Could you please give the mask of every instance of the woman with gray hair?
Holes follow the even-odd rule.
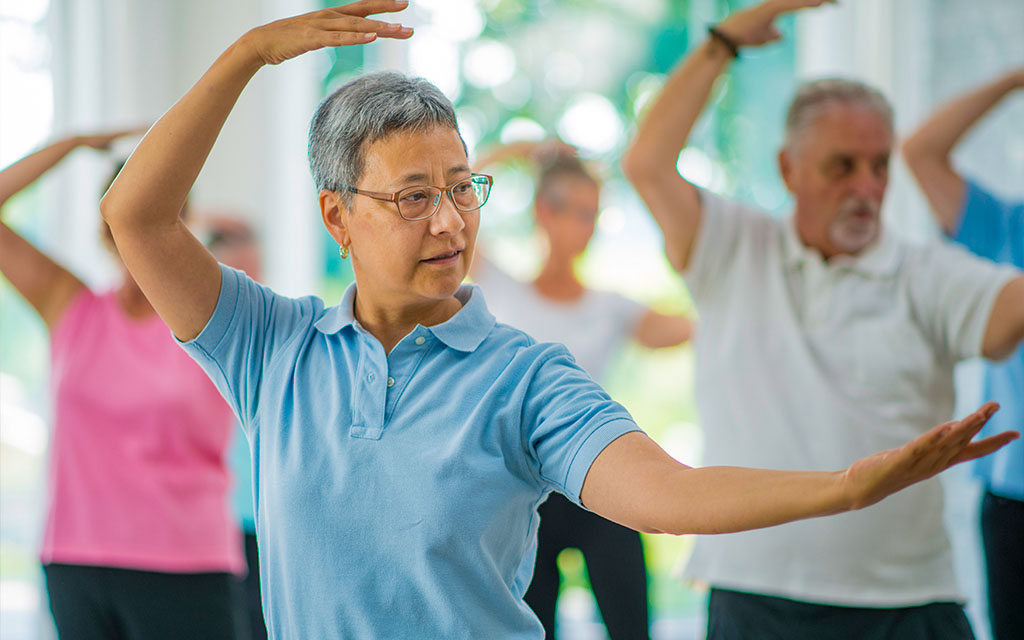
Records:
[[[481,208],[489,194],[491,178],[471,172],[450,102],[433,85],[391,74],[362,76],[338,89],[316,112],[310,137],[310,155],[324,226],[352,261],[356,280],[334,308],[313,297],[294,299],[278,295],[215,261],[175,215],[238,97],[256,70],[323,47],[362,44],[380,37],[407,38],[413,30],[366,16],[401,10],[406,2],[368,0],[274,22],[244,34],[148,133],[101,204],[125,262],[168,326],[213,378],[244,424],[254,460],[261,576],[268,629],[273,638],[539,638],[543,628],[522,601],[536,548],[537,507],[552,490],[632,529],[680,534],[734,531],[861,508],[955,463],[987,454],[1014,438],[1012,433],[969,443],[996,407],[989,404],[963,421],[946,423],[902,447],[865,458],[837,472],[789,472],[735,468],[691,469],[669,458],[572,360],[563,346],[536,343],[520,331],[494,322],[477,287],[461,286],[472,257]]]

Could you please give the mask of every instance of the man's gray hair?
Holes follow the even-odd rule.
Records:
[[[398,72],[382,71],[363,75],[344,84],[321,102],[312,119],[309,135],[308,154],[312,176],[318,190],[342,191],[349,186],[355,186],[363,173],[365,162],[364,152],[366,145],[400,131],[424,130],[437,125],[448,127],[459,133],[453,104],[438,88],[425,79],[408,77]],[[352,193],[342,192],[342,198],[350,204]]]
[[[803,84],[797,91],[787,113],[784,147],[792,148],[804,129],[831,107],[837,105],[849,105],[867,108],[875,112],[885,120],[891,132],[893,128],[893,113],[891,105],[877,89],[858,81],[839,78],[825,78]]]

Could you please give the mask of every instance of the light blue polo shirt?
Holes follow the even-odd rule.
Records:
[[[354,284],[337,307],[328,308],[316,297],[293,299],[277,294],[224,265],[218,306],[203,332],[184,347],[211,376],[242,422],[252,446],[261,578],[267,623],[272,638],[446,638],[542,638],[543,628],[521,599],[533,572],[538,521],[536,508],[552,490],[577,502],[588,467],[607,444],[637,428],[629,414],[582,371],[562,345],[538,344],[523,332],[494,321],[477,286],[462,286],[456,295],[464,307],[447,322],[431,327],[418,326],[386,356],[380,343],[353,318]]]
[[[977,185],[968,181],[959,230],[951,238],[977,255],[1024,269],[1024,202],[1010,203],[1001,201]],[[984,428],[980,436],[989,436],[1008,429],[1024,429],[1024,346],[1020,346],[1008,360],[986,364],[984,375],[983,400],[995,400],[1001,404],[1001,408]],[[1024,440],[1018,439],[994,454],[979,459],[975,464],[975,475],[983,479],[989,491],[1000,496],[1024,501]]]

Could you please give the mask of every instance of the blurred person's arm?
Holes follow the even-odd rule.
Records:
[[[0,270],[11,284],[37,312],[48,328],[52,329],[71,300],[85,286],[76,276],[38,249],[8,226],[6,222],[0,220]],[[10,198],[32,184],[78,147],[106,150],[116,138],[138,132],[130,130],[68,137],[53,143],[21,159],[0,172],[0,212]]]
[[[985,358],[999,360],[1009,357],[1024,341],[1024,276],[1018,276],[1003,287],[997,297],[989,317],[983,340],[982,354]]]
[[[971,91],[954,98],[935,111],[902,145],[904,159],[928,201],[937,220],[946,234],[954,235],[960,224],[966,188],[965,180],[953,167],[950,155],[965,133],[1006,96],[1017,89],[1024,88],[1024,68],[1019,68]]]
[[[901,447],[862,458],[843,470],[831,472],[804,472],[732,467],[691,468],[676,461],[641,431],[627,433],[614,440],[597,456],[584,480],[580,501],[589,509],[606,518],[636,530],[652,533],[689,534],[727,533],[777,525],[796,520],[824,516],[867,507],[904,488],[931,477],[956,464],[992,453],[1018,436],[1014,431],[971,442],[998,406],[990,402],[968,418],[939,425]]]
[[[146,134],[101,202],[101,211],[110,228],[122,259],[161,318],[181,341],[192,340],[203,330],[216,308],[221,284],[220,268],[214,256],[191,234],[178,214],[224,123],[246,85],[258,70],[322,48],[365,44],[379,37],[408,38],[413,31],[400,25],[365,18],[370,14],[403,10],[408,3],[385,0],[368,0],[283,19],[252,29],[235,41],[212,65],[199,80]]]
[[[652,310],[647,310],[641,318],[634,330],[633,337],[639,344],[649,348],[659,348],[676,346],[692,339],[694,332],[694,322],[689,318],[682,315],[665,314]]]
[[[715,81],[733,59],[733,51],[718,38],[709,37],[672,73],[640,124],[635,137],[623,159],[623,171],[649,209],[663,233],[667,258],[676,271],[683,271],[687,268],[702,216],[702,205],[697,188],[679,175],[676,167],[679,155],[689,139],[693,127],[709,100]],[[717,30],[738,47],[757,46],[780,39],[781,35],[773,23],[780,15],[804,8],[819,6],[828,0],[770,0],[735,13],[717,26]]]

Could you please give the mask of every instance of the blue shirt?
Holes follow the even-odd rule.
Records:
[[[353,318],[354,284],[336,307],[326,309],[317,297],[294,299],[278,295],[224,265],[218,305],[203,333],[184,347],[210,375],[242,421],[253,450],[261,581],[268,628],[272,638],[542,638],[543,628],[521,598],[533,574],[538,520],[536,508],[553,489],[577,502],[588,467],[609,442],[637,428],[628,413],[582,371],[562,345],[538,344],[522,332],[494,321],[477,286],[462,286],[456,295],[464,307],[448,321],[432,327],[418,326],[389,353]]]
[[[1008,203],[999,200],[975,184],[967,181],[967,191],[961,213],[960,227],[952,238],[976,254],[991,260],[1024,268],[1024,202]],[[984,399],[1000,402],[1001,408],[980,434],[986,436],[1010,429],[1020,430],[1024,425],[1024,346],[1020,346],[1008,360],[986,364],[984,375]],[[1024,501],[1024,440],[1018,439],[994,454],[980,459],[975,463],[975,474],[983,480],[993,494]]]

